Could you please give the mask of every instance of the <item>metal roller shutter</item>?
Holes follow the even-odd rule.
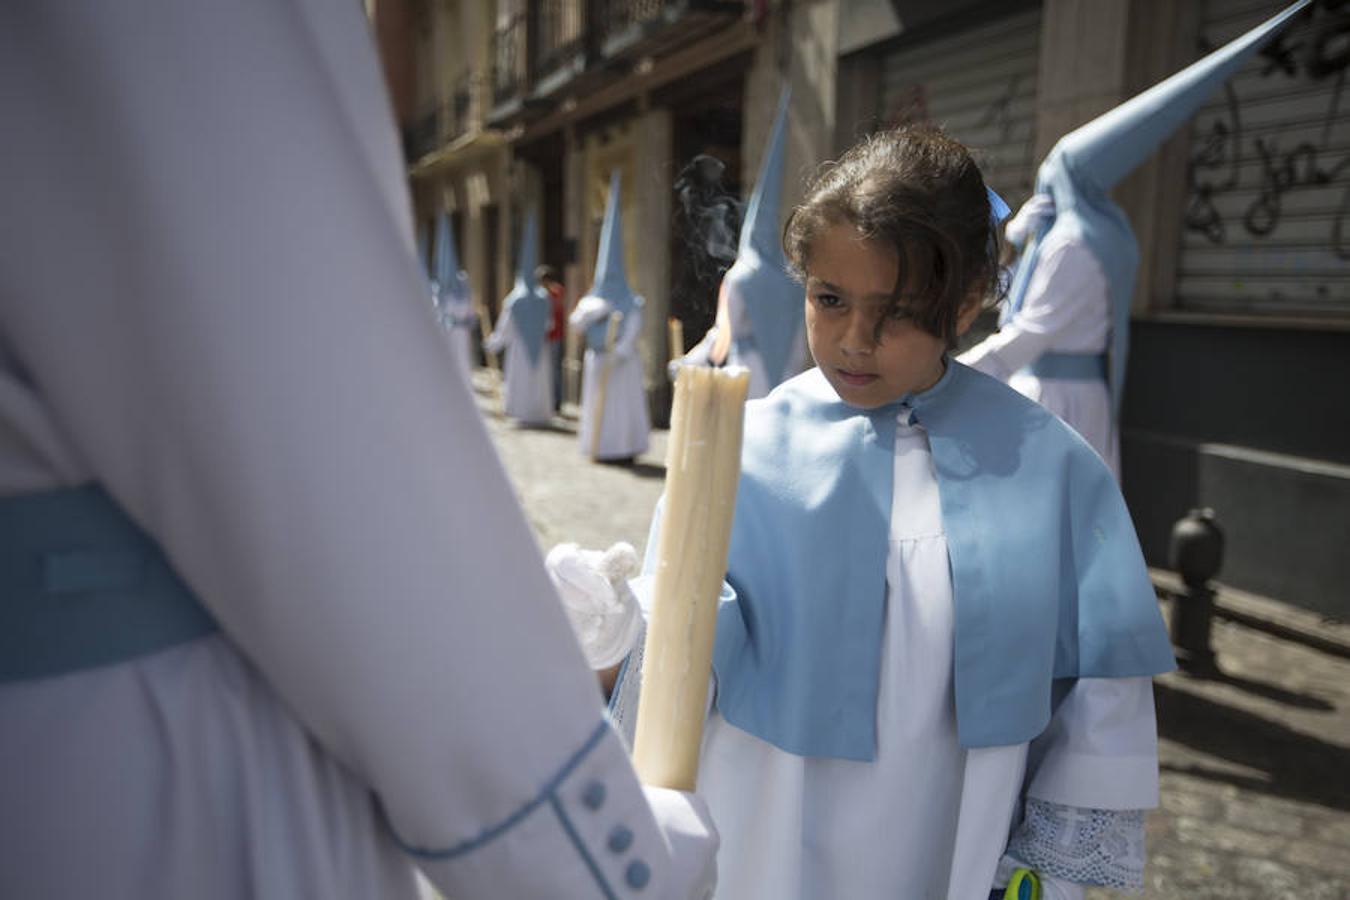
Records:
[[[1347,64],[1350,60],[1350,6],[1329,12],[1329,4],[1318,4],[1313,17],[1301,21],[1238,73],[1195,118],[1189,155],[1186,209],[1176,284],[1177,305],[1186,310],[1267,315],[1335,317],[1350,316],[1350,99],[1345,98]],[[1202,47],[1216,47],[1254,26],[1286,5],[1280,0],[1208,0],[1201,30]]]
[[[1037,8],[926,41],[902,45],[889,54],[883,63],[882,119],[889,124],[926,120],[941,126],[950,134],[975,150],[986,180],[1014,209],[1032,193],[1037,160],[1033,157],[1041,11]]]

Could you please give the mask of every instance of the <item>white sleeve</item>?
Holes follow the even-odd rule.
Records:
[[[494,354],[502,352],[511,342],[511,338],[515,332],[511,317],[511,306],[505,305],[499,317],[496,326],[486,340],[484,346],[486,351]]]
[[[1030,280],[1022,307],[1000,330],[958,357],[962,363],[1004,381],[1049,350],[1057,337],[1073,326],[1081,317],[1100,314],[1090,299],[1104,295],[1106,288],[1105,277],[1098,262],[1086,248],[1068,239],[1043,247]]]
[[[1146,677],[1105,679],[1079,678],[1057,710],[1047,730],[1032,744],[1032,776],[1026,795],[1045,801],[1077,807],[1110,810],[1152,809],[1158,803],[1158,776],[1156,720],[1151,679]]]
[[[454,897],[594,897],[605,883],[624,896],[623,867],[639,853],[651,870],[646,896],[660,896],[670,853],[602,707],[512,492],[445,343],[428,321],[395,136],[360,4],[294,0],[247,4],[151,3],[145,15],[130,16],[118,3],[70,2],[0,6],[0,84],[0,119],[8,124],[0,211],[0,332],[99,481],[159,542],[224,630],[317,740],[371,787],[399,839],[416,852],[441,890]],[[635,835],[626,858],[606,850],[604,837],[621,824]]]

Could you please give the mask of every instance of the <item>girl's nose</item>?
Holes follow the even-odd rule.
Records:
[[[844,328],[840,343],[840,349],[846,355],[857,355],[870,354],[875,348],[876,343],[875,324],[872,317],[859,310],[853,310],[849,316]]]

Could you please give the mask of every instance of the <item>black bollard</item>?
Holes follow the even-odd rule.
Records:
[[[1193,509],[1172,528],[1170,548],[1170,566],[1181,575],[1186,588],[1174,598],[1171,626],[1171,635],[1179,666],[1189,673],[1203,675],[1218,672],[1210,637],[1214,592],[1208,582],[1218,574],[1222,562],[1224,539],[1212,509]]]

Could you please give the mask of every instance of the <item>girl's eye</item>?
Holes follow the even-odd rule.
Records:
[[[840,298],[834,294],[826,292],[822,292],[815,295],[815,301],[820,307],[829,309],[837,307],[841,302]]]

